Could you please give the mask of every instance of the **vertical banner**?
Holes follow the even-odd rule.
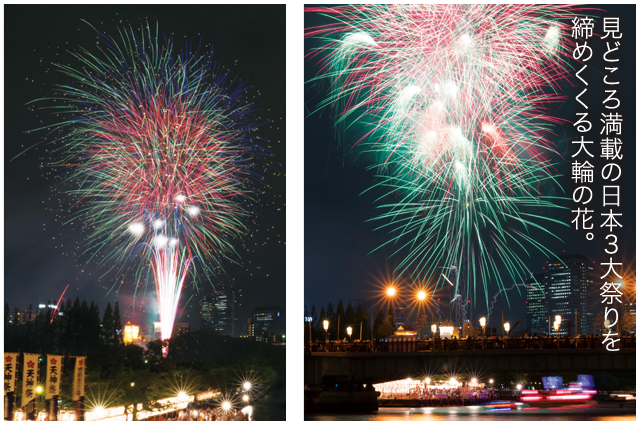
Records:
[[[15,392],[16,369],[16,365],[17,361],[18,353],[14,353],[4,352],[4,395],[10,392]]]
[[[47,355],[46,383],[46,394],[45,399],[48,400],[55,396],[59,395],[60,389],[60,383],[62,372],[62,360],[63,356],[57,355]]]
[[[26,406],[31,400],[35,399],[36,395],[36,388],[38,381],[38,362],[39,354],[30,354],[24,353],[22,389],[22,407]]]
[[[86,357],[76,357],[76,361],[75,365],[74,374],[73,386],[72,401],[77,401],[84,396],[85,365]]]

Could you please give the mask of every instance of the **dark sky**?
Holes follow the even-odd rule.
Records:
[[[360,195],[374,183],[373,172],[365,170],[371,161],[365,156],[358,156],[356,151],[345,152],[336,148],[335,133],[327,109],[321,114],[310,114],[325,95],[329,84],[319,87],[308,84],[305,93],[306,112],[305,127],[305,303],[309,308],[314,304],[319,315],[320,306],[332,302],[335,308],[338,300],[363,299],[379,293],[380,284],[390,277],[400,259],[391,256],[391,249],[368,254],[386,241],[384,231],[374,231],[374,224],[364,222],[375,216],[374,201],[382,192],[373,190]],[[625,117],[623,126],[622,195],[623,231],[618,231],[620,251],[617,258],[624,258],[626,270],[635,272],[635,197],[636,189],[635,156],[635,63],[636,57],[635,6],[589,6],[595,9],[606,9],[606,12],[593,10],[588,14],[598,16],[619,16],[623,34],[618,74],[621,83],[619,93],[622,104],[618,111]],[[600,114],[606,110],[601,105],[605,88],[602,79],[605,65],[602,58],[604,42],[593,36],[588,44],[594,48],[594,54],[583,77],[589,82],[587,95],[583,98],[589,108],[594,127],[590,134],[595,141],[592,153],[599,153]],[[548,227],[563,240],[564,244],[543,234],[533,234],[539,241],[556,252],[581,252],[597,262],[604,261],[604,232],[597,230],[593,241],[586,241],[585,232],[558,225]],[[555,127],[556,136],[551,137],[562,157],[556,157],[558,174],[564,175],[559,180],[569,198],[577,185],[570,179],[570,155],[576,151],[568,142],[578,135],[571,124]],[[585,87],[573,76],[571,82],[562,89],[568,101],[549,111],[548,115],[560,117],[573,122],[578,103],[574,97]],[[509,292],[511,311],[503,295],[499,297],[490,319],[499,317],[501,309],[505,311],[505,320],[513,322],[525,316],[525,299],[514,290]],[[602,179],[595,176],[593,186],[595,198],[589,206],[595,206],[594,221],[600,225]],[[539,251],[532,249],[532,257],[523,260],[533,273],[541,272],[547,260]],[[305,82],[321,70],[317,58],[305,60]],[[317,14],[305,13],[305,27],[327,24],[330,20]],[[478,308],[473,317],[475,327],[480,316],[486,314],[484,294],[478,293]],[[353,143],[364,134],[357,127],[346,134],[345,141]],[[570,225],[572,214],[553,211],[554,216]],[[305,39],[305,52],[309,52],[321,42],[314,39]],[[498,291],[497,282],[490,282],[488,291],[490,300]],[[591,161],[599,171],[604,163],[598,157]],[[602,29],[602,21],[597,17],[595,29]],[[575,209],[571,200],[562,204]],[[548,211],[535,210],[537,214],[552,214]]]
[[[5,300],[12,309],[57,299],[69,283],[65,298],[98,301],[102,313],[108,302],[119,301],[125,322],[133,313],[134,280],[130,277],[117,292],[107,293],[113,284],[113,272],[90,261],[76,248],[84,237],[69,226],[62,226],[58,206],[66,197],[58,192],[54,171],[40,164],[46,164],[45,144],[30,150],[14,159],[23,150],[40,142],[45,132],[27,132],[39,126],[40,120],[47,124],[58,122],[48,111],[31,110],[24,106],[27,102],[50,95],[55,84],[66,82],[65,77],[54,70],[50,63],[72,63],[73,59],[67,51],[84,47],[95,53],[96,33],[83,19],[100,31],[119,39],[118,28],[126,24],[138,28],[140,22],[159,23],[160,34],[174,37],[177,51],[183,49],[187,40],[196,45],[202,40],[202,52],[207,52],[213,43],[215,60],[251,86],[254,94],[262,94],[256,101],[258,122],[265,123],[257,133],[263,139],[262,146],[269,149],[273,157],[263,159],[260,167],[266,188],[259,198],[262,207],[248,224],[255,237],[235,244],[240,264],[225,263],[225,274],[211,277],[211,283],[201,277],[198,291],[191,287],[183,291],[177,321],[189,321],[194,329],[198,327],[199,300],[215,286],[233,284],[242,294],[238,317],[239,329],[257,306],[285,306],[285,5],[190,6],[126,5],[6,5],[5,10],[5,188],[4,198],[5,254]],[[152,312],[155,296],[148,292],[135,298],[138,322],[149,323],[157,320]]]

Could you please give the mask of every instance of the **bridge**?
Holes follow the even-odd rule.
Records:
[[[586,373],[609,372],[626,372],[635,373],[636,367],[635,338],[623,338],[620,351],[612,352],[602,348],[600,337],[588,338],[570,338],[560,339],[546,338],[534,339],[450,341],[421,341],[414,347],[414,351],[392,352],[385,343],[331,344],[305,345],[304,384],[374,384],[412,377],[421,377],[435,374],[464,373],[484,374],[509,372],[550,374],[567,372]]]

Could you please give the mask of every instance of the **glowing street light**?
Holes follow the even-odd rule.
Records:
[[[476,378],[472,378],[471,382],[472,386],[476,386],[477,382],[477,379]]]
[[[250,382],[246,381],[248,382],[244,382],[243,387],[246,391],[247,391],[252,388],[250,387],[252,386]]]
[[[483,332],[483,336],[485,335],[485,331],[486,319],[487,318],[483,317],[479,319]]]
[[[226,401],[222,403],[222,406],[223,410],[227,411],[230,410],[231,406],[230,402]]]
[[[518,392],[519,391],[522,389],[522,385],[521,384],[517,384],[516,389],[517,387]]]
[[[350,326],[348,327],[347,328],[347,333],[349,337],[350,341],[351,339],[352,331],[352,327]]]
[[[36,392],[37,394],[41,394],[43,391],[43,387],[40,385],[39,384],[36,388]]]
[[[494,380],[492,379],[490,379],[489,382],[491,385],[492,386],[493,386]]]
[[[504,324],[504,328],[507,334],[508,337],[508,335],[510,330],[510,326],[509,322],[507,322]]]
[[[395,296],[396,292],[396,291],[395,287],[391,286],[389,286],[386,290],[386,292],[387,296],[391,297]]]
[[[329,322],[328,320],[324,320],[323,322],[323,326],[325,331],[325,341],[328,340],[328,332]]]
[[[431,380],[428,376],[425,380],[426,384],[429,385],[431,381]]]
[[[107,415],[107,411],[103,406],[99,405],[100,406],[96,406],[93,411],[95,414],[97,418],[102,418]]]
[[[245,394],[243,397],[243,402],[244,400],[247,404],[249,400],[249,396]]]
[[[427,293],[425,291],[421,290],[417,293],[417,299],[420,301],[424,301],[426,299],[427,295]]]

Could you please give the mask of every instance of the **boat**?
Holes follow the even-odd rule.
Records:
[[[576,388],[564,388],[553,390],[522,390],[521,393],[520,401],[527,404],[531,407],[556,407],[577,406],[594,405],[598,402],[593,398],[597,394],[597,390],[592,390]]]
[[[517,410],[519,406],[515,401],[507,400],[494,400],[489,402],[483,403],[480,406],[486,411],[514,410]]]

